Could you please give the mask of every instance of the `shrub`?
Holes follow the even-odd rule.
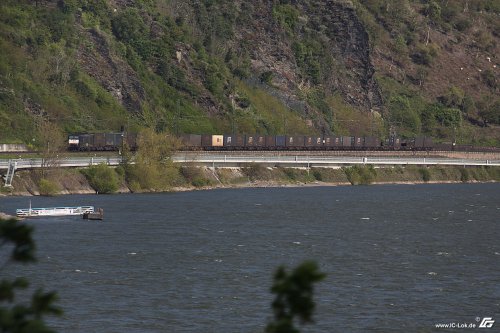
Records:
[[[271,71],[264,71],[260,76],[260,81],[269,85],[271,84],[274,73]]]
[[[104,194],[116,192],[119,187],[119,181],[118,174],[111,168],[105,164],[100,164],[98,165],[89,167],[88,169],[82,171],[88,180],[91,187],[98,193],[102,193]]]
[[[196,187],[202,187],[211,185],[212,183],[209,179],[200,177],[198,177],[191,181],[191,184]]]
[[[211,185],[211,181],[205,177],[202,171],[199,167],[185,167],[181,168],[181,173],[184,178],[192,185],[196,187],[201,187]]]
[[[291,168],[285,168],[284,167],[283,172],[289,179],[294,181],[297,180],[297,174],[295,169]]]
[[[313,169],[312,174],[315,180],[319,181],[323,181],[323,175],[320,170],[317,169]]]
[[[468,170],[465,168],[459,168],[460,172],[461,178],[460,178],[462,182],[468,182],[470,178]]]
[[[377,175],[376,171],[372,165],[366,166],[356,166],[351,167],[347,168],[343,168],[344,171],[349,181],[353,185],[369,185],[375,180]]]
[[[295,7],[289,4],[281,4],[273,6],[273,17],[281,26],[290,31],[294,29],[298,21],[300,13]]]
[[[497,79],[495,74],[491,69],[487,69],[481,73],[481,77],[484,82],[490,87],[493,89],[496,89],[498,85],[497,83]]]
[[[52,196],[56,195],[59,190],[57,185],[53,182],[47,179],[44,178],[39,181],[38,187],[39,185],[39,189],[40,195],[45,196]]]
[[[430,181],[431,177],[430,172],[427,168],[420,168],[419,171],[420,175],[421,173],[422,179],[425,183],[426,182]]]

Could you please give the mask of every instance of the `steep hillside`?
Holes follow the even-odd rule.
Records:
[[[0,141],[22,141],[37,145],[45,145],[48,123],[57,124],[49,128],[56,133],[120,130],[121,126],[133,131],[145,127],[177,133],[218,133],[222,132],[375,134],[386,137],[392,131],[402,135],[430,134],[446,141],[499,144],[500,107],[498,78],[499,24],[500,5],[494,0],[418,1],[360,0],[356,1],[324,0],[293,1],[195,0],[45,0],[31,1],[3,0],[0,7]]]

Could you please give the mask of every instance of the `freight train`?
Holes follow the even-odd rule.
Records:
[[[216,135],[183,134],[179,138],[184,150],[228,151],[253,150],[303,150],[307,151],[322,150],[405,150],[426,151],[435,149],[444,150],[453,150],[453,145],[434,144],[432,138],[423,136],[410,139],[403,139],[396,137],[384,140],[371,136],[315,136],[293,135],[244,135],[240,134]],[[122,150],[125,146],[134,151],[137,147],[137,133],[117,133],[71,134],[68,139],[68,149],[74,151],[103,151]]]

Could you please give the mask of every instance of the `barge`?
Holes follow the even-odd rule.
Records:
[[[94,207],[92,206],[61,207],[37,208],[32,208],[30,202],[30,207],[25,209],[16,209],[16,216],[25,218],[30,217],[53,216],[68,216],[81,215],[90,213],[94,213]]]

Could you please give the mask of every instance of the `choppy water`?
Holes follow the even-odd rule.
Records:
[[[475,322],[476,317],[495,316],[500,327],[500,184],[458,185],[416,185],[221,190],[168,194],[89,196],[68,196],[52,198],[31,198],[33,206],[94,205],[105,209],[105,222],[86,221],[75,218],[45,218],[27,223],[35,225],[39,262],[29,266],[6,266],[1,275],[27,275],[36,286],[58,290],[65,315],[48,321],[60,332],[262,332],[270,316],[272,274],[278,265],[294,266],[306,259],[315,259],[328,277],[316,287],[316,325],[304,327],[304,332],[432,332],[436,323],[457,322]],[[0,211],[10,212],[29,205],[29,198],[0,198]]]

